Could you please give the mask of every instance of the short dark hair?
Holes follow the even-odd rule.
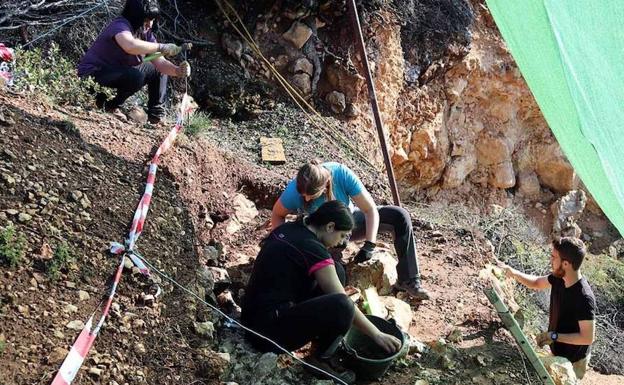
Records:
[[[335,222],[335,229],[339,231],[350,231],[354,226],[354,222],[353,217],[348,207],[340,201],[334,200],[323,203],[316,211],[305,218],[304,223],[310,225],[317,227],[321,227],[330,222]]]
[[[142,26],[146,19],[154,19],[158,17],[160,13],[160,9],[157,0],[127,0],[121,14],[125,18],[129,21],[135,33]]]
[[[567,261],[572,264],[573,268],[575,271],[579,269],[583,261],[586,254],[586,248],[584,244],[580,239],[572,237],[561,237],[553,240],[552,245],[555,250],[557,250],[561,259]]]

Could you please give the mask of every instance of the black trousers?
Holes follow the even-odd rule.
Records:
[[[247,326],[271,339],[289,351],[299,349],[309,342],[313,341],[317,342],[316,354],[322,357],[330,357],[337,346],[337,342],[346,334],[352,324],[355,312],[354,303],[344,294],[336,293],[318,296],[296,304],[290,303],[280,306],[273,310],[258,314],[243,314],[243,320]],[[248,339],[258,350],[279,353],[283,353],[269,342],[250,333],[246,333]]]
[[[164,106],[167,94],[167,88],[168,76],[158,72],[152,63],[143,63],[134,67],[104,67],[95,72],[91,75],[97,83],[103,86],[116,89],[116,96],[111,100],[107,102],[104,94],[96,94],[96,104],[99,106],[104,106],[108,109],[113,109],[119,107],[131,96],[141,89],[147,84],[148,88],[148,108],[147,112],[150,117],[162,117],[165,112]]]
[[[395,250],[398,258],[397,271],[399,283],[413,279],[420,280],[420,272],[418,264],[418,259],[414,234],[410,215],[405,209],[395,206],[378,206],[379,220],[379,233],[390,233],[393,237]],[[350,240],[355,241],[364,240],[366,236],[366,222],[364,213],[357,209],[353,214],[355,225]],[[331,249],[331,253],[338,265],[341,258],[344,247]],[[342,273],[337,269],[339,276]]]

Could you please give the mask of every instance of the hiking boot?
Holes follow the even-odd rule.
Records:
[[[427,290],[421,287],[419,279],[409,279],[411,280],[401,282],[397,282],[394,286],[397,290],[405,292],[415,299],[420,300],[429,300],[430,296]]]
[[[305,360],[307,363],[336,377],[347,384],[352,384],[356,381],[356,376],[354,372],[339,365],[335,360],[329,359],[321,359],[313,355],[309,355]],[[315,376],[322,379],[334,379],[327,374],[308,366],[303,367]]]
[[[160,124],[163,120],[163,117],[160,116],[150,115],[148,117],[148,122],[151,124],[156,125]]]

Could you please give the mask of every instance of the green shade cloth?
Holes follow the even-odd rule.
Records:
[[[498,27],[561,148],[579,176],[606,215],[622,235],[624,235],[624,0],[486,0]]]

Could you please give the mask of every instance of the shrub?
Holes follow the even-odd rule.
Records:
[[[197,112],[192,114],[187,124],[186,124],[184,132],[189,136],[197,136],[202,134],[211,127],[211,120],[209,115],[205,113],[201,112]]]
[[[52,43],[48,50],[43,51],[39,48],[28,50],[16,49],[15,86],[18,90],[40,94],[48,97],[56,104],[81,105],[91,103],[94,92],[103,92],[111,96],[111,90],[103,87],[90,78],[82,79],[77,76],[75,63],[62,55],[56,43]]]
[[[59,278],[61,271],[67,268],[68,266],[74,259],[69,249],[68,243],[62,243],[55,248],[54,254],[52,258],[48,264],[46,269],[48,277],[53,280],[57,280]]]
[[[4,264],[8,265],[11,267],[16,267],[24,256],[26,248],[26,239],[21,235],[16,235],[15,228],[11,225],[8,226],[0,231],[0,261]]]

